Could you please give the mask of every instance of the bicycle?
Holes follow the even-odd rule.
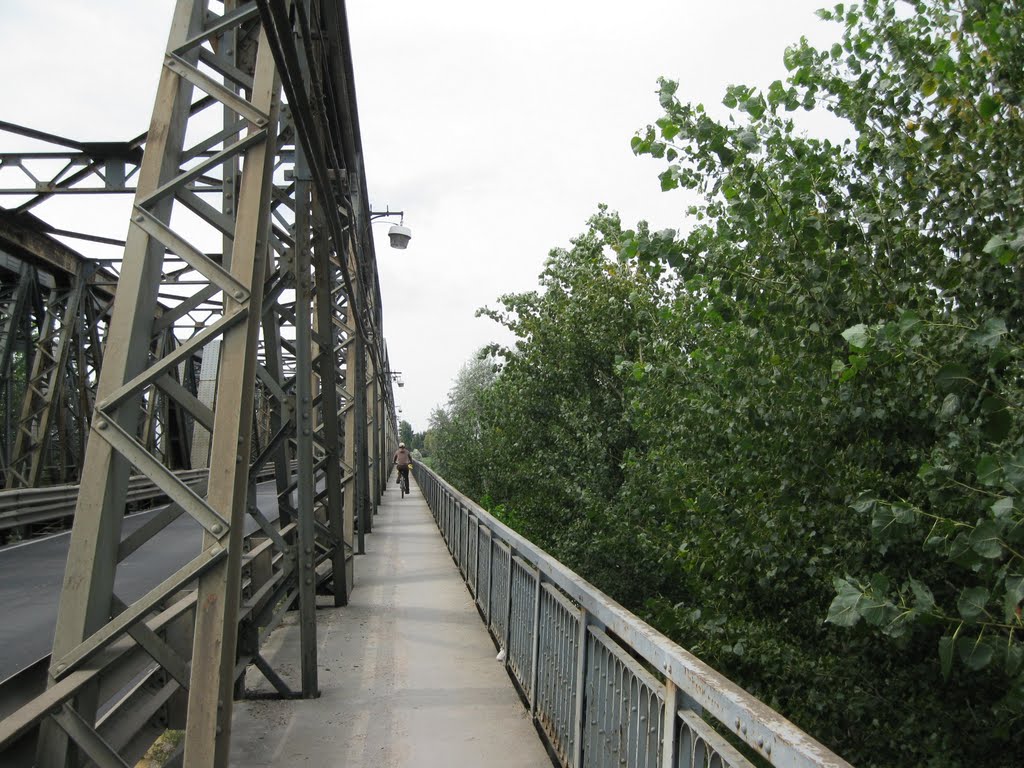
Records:
[[[410,493],[409,486],[409,471],[412,469],[410,464],[403,473],[400,467],[398,470],[398,477],[401,494],[401,498]]]

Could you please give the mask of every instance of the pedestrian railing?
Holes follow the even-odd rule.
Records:
[[[850,765],[774,711],[644,622],[505,525],[419,462],[414,472],[440,530],[490,632],[505,652],[505,661],[552,753],[565,768],[608,766],[631,768],[747,768],[767,764],[785,768],[838,767]]]

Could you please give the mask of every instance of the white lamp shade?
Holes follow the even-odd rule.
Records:
[[[388,232],[391,247],[397,249],[406,249],[411,237],[411,229],[402,225],[393,225]]]

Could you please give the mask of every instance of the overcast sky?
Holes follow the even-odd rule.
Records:
[[[739,82],[763,87],[784,76],[783,50],[804,35],[819,45],[836,39],[836,30],[813,15],[823,0],[649,0],[645,3],[568,0],[498,4],[454,0],[433,2],[349,0],[348,8],[369,194],[374,209],[404,210],[413,234],[408,251],[387,248],[387,224],[375,224],[387,339],[393,368],[402,372],[405,386],[395,391],[402,414],[418,431],[426,428],[431,409],[444,402],[453,377],[480,346],[505,338],[496,324],[473,313],[502,294],[533,289],[549,249],[567,246],[602,202],[620,213],[627,226],[645,218],[657,228],[685,226],[683,196],[659,191],[659,162],[632,156],[630,137],[660,116],[656,90],[659,75],[680,81],[679,98],[718,108],[726,85]],[[172,0],[50,0],[0,0],[0,119],[83,140],[125,140],[147,129],[171,9]],[[68,196],[37,211],[53,224],[122,238],[127,226],[127,203],[85,208],[78,197]],[[0,150],[22,148],[0,133]]]

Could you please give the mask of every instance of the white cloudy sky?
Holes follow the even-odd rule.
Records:
[[[782,50],[805,34],[818,45],[835,39],[835,30],[814,15],[824,0],[649,0],[641,3],[604,0],[525,0],[510,4],[441,0],[433,2],[349,0],[348,7],[369,190],[374,209],[403,209],[414,239],[406,252],[388,249],[385,224],[375,225],[388,342],[393,368],[402,371],[406,387],[396,391],[405,418],[422,431],[434,406],[444,402],[452,378],[478,347],[505,337],[491,321],[473,317],[476,309],[505,293],[532,289],[550,248],[567,245],[603,201],[630,223],[644,217],[658,228],[683,226],[684,199],[659,192],[657,162],[632,156],[628,142],[635,132],[659,117],[655,80],[661,75],[680,81],[680,98],[717,106],[727,84],[741,82],[761,86],[783,77]],[[127,139],[147,129],[172,0],[50,0],[0,0],[0,119],[83,140]],[[127,207],[86,208],[78,198],[65,199],[38,211],[53,224],[120,237],[127,227]],[[22,148],[0,133],[0,150]]]

